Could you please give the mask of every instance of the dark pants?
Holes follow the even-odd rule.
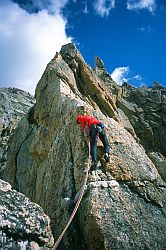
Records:
[[[90,153],[92,158],[92,162],[93,162],[97,161],[97,145],[98,135],[103,144],[105,153],[109,153],[110,149],[110,148],[107,137],[105,131],[104,126],[105,125],[101,123],[99,124],[95,124],[91,126],[89,131],[90,141]]]

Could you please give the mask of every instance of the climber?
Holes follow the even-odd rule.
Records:
[[[103,144],[105,153],[104,156],[105,161],[108,162],[110,161],[110,153],[109,155],[110,148],[107,137],[105,132],[104,125],[104,124],[99,121],[95,118],[91,116],[84,116],[78,115],[76,118],[76,123],[82,125],[82,130],[90,139],[90,152],[92,160],[92,165],[95,167],[97,163],[97,154],[96,156],[97,145],[98,135]]]

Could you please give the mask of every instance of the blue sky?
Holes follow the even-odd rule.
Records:
[[[73,41],[81,52],[87,63],[94,67],[94,58],[97,54],[104,61],[105,67],[112,76],[114,80],[121,84],[124,80],[136,86],[149,85],[153,85],[154,79],[166,87],[166,78],[165,74],[166,66],[166,0],[42,0],[0,0],[0,86],[13,86],[24,89],[32,93],[47,64],[63,44]]]

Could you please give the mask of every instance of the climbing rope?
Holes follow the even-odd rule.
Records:
[[[80,191],[80,193],[78,199],[70,217],[66,226],[57,240],[54,245],[52,249],[52,250],[56,250],[63,237],[65,233],[72,221],[78,209],[81,202],[82,198],[84,194],[85,189],[88,177],[88,175],[90,167],[90,142],[89,140],[88,146],[89,150],[88,155],[88,163],[86,171],[86,173],[82,187]]]

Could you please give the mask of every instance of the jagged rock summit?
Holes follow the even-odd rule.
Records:
[[[152,129],[154,140],[161,140],[157,135],[164,133],[165,110],[166,100],[165,90],[147,89],[137,89],[127,84],[119,87],[99,62],[97,66],[99,71],[93,70],[86,63],[80,53],[73,44],[66,44],[55,56],[48,65],[42,77],[37,86],[35,96],[36,102],[33,108],[33,112],[27,113],[18,125],[9,141],[7,165],[5,172],[5,179],[16,189],[24,194],[43,207],[44,211],[50,216],[52,229],[55,239],[59,237],[66,224],[72,208],[75,195],[79,192],[83,182],[88,159],[88,143],[79,126],[76,126],[75,118],[77,114],[83,114],[94,115],[105,124],[108,137],[111,148],[111,163],[106,163],[103,158],[103,148],[99,141],[98,148],[98,158],[97,169],[92,171],[89,175],[86,191],[76,217],[64,237],[58,249],[69,250],[98,250],[111,250],[119,249],[130,250],[145,249],[154,250],[158,249],[162,250],[166,248],[165,234],[166,230],[166,186],[164,174],[158,173],[156,161],[165,160],[165,147],[160,143],[155,146],[150,142],[151,138],[147,133]],[[147,128],[146,133],[142,127],[143,134],[139,125]],[[152,161],[149,156],[150,154],[156,159]],[[155,129],[158,125],[159,130]]]

